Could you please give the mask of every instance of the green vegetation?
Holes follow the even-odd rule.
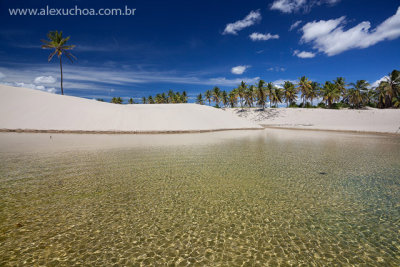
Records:
[[[158,93],[153,99],[153,96],[149,96],[148,98],[144,97],[142,99],[142,103],[145,104],[155,104],[174,103],[187,103],[188,99],[186,91],[181,92],[183,93],[177,92],[172,91],[174,90],[170,90],[167,94],[163,92],[164,93]]]
[[[47,35],[48,40],[40,40],[44,43],[41,47],[44,49],[54,49],[54,51],[49,55],[48,59],[49,63],[54,56],[55,55],[57,55],[59,59],[60,66],[61,80],[60,78],[61,88],[61,93],[63,96],[63,82],[62,61],[62,55],[64,54],[72,63],[74,58],[76,61],[76,57],[66,50],[71,50],[76,46],[74,45],[66,45],[67,42],[70,38],[70,36],[63,38],[62,33],[62,31],[58,32],[59,31],[50,31]]]
[[[118,97],[113,97],[111,101],[111,103],[118,104],[122,104],[123,103],[123,99],[120,97],[116,98]]]
[[[400,71],[394,69],[388,76],[375,87],[371,87],[369,83],[365,80],[359,80],[354,83],[346,84],[344,77],[339,77],[332,81],[327,81],[322,85],[303,76],[298,79],[297,84],[290,81],[285,81],[282,88],[276,86],[271,82],[267,83],[263,80],[259,80],[255,85],[247,85],[243,80],[237,87],[228,92],[217,87],[197,95],[195,102],[201,105],[207,103],[216,107],[237,107],[246,108],[258,107],[264,110],[269,101],[270,108],[277,108],[279,104],[286,103],[286,107],[291,108],[328,108],[332,109],[349,108],[357,109],[365,107],[388,108],[400,108]],[[187,103],[188,99],[186,92],[175,92],[169,89],[168,93],[159,93],[154,96],[142,97],[142,104],[181,103]],[[122,104],[123,100],[119,97],[113,97],[110,103]],[[128,102],[130,104],[136,104],[131,97]],[[297,101],[300,96],[302,102],[297,105]],[[314,99],[321,101],[314,105]],[[103,101],[101,98],[96,100]]]
[[[364,80],[359,80],[354,83],[346,84],[344,77],[339,77],[332,81],[326,81],[322,86],[317,82],[309,80],[306,76],[301,76],[296,84],[289,81],[285,81],[282,88],[275,86],[272,82],[267,83],[263,80],[259,80],[255,85],[248,85],[243,81],[235,88],[231,92],[222,91],[217,87],[206,91],[204,101],[202,93],[198,95],[196,103],[203,104],[206,100],[210,106],[212,102],[219,108],[222,102],[223,107],[235,107],[240,106],[240,108],[258,106],[263,110],[269,101],[270,107],[277,107],[281,103],[286,103],[286,106],[290,108],[296,107],[309,108],[329,108],[333,109],[348,108],[360,109],[367,106],[381,108],[400,108],[400,70],[393,70],[377,87],[371,88],[370,84]],[[318,98],[321,101],[315,107],[313,101]],[[299,94],[302,101],[299,105],[296,104]]]

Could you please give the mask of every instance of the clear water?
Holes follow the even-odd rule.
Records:
[[[55,135],[50,139],[48,135],[32,134],[0,134],[0,266],[45,265],[50,266],[69,265],[100,265],[113,266],[136,265],[252,266],[365,265],[400,266],[400,137],[274,130],[233,133],[225,132],[187,135],[145,136],[101,136]]]

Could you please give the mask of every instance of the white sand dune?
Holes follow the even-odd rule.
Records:
[[[263,111],[259,111],[259,109],[236,109],[226,109],[231,113],[242,117],[261,125],[268,127],[290,128],[297,129],[326,130],[364,132],[400,134],[400,109],[377,109],[371,108],[359,110],[349,109],[334,110],[332,109],[314,109],[292,108],[284,108],[272,109],[268,108]]]
[[[165,104],[143,105],[138,104],[128,105],[122,105],[107,103],[75,97],[57,95],[30,89],[0,85],[0,131],[14,130],[23,131],[48,131],[73,132],[194,132],[235,129],[258,129],[262,127],[252,122],[221,110],[210,107],[194,104]]]

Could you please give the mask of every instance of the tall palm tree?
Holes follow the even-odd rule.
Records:
[[[247,87],[246,83],[243,81],[241,81],[241,82],[238,88],[236,89],[238,89],[237,93],[238,92],[239,99],[240,101],[241,107],[243,110],[243,103],[245,95],[245,90],[246,92]]]
[[[212,94],[213,101],[215,102],[217,108],[218,107],[219,107],[220,100],[221,96],[221,91],[216,85],[213,89]]]
[[[224,90],[223,89],[221,96],[222,102],[224,106],[224,108],[226,108],[229,102],[229,100],[227,92]]]
[[[50,31],[47,35],[48,40],[40,40],[44,43],[41,47],[44,49],[54,49],[54,51],[49,55],[48,59],[49,63],[56,54],[59,59],[60,66],[61,80],[60,79],[61,85],[61,93],[63,96],[63,81],[62,60],[62,55],[64,54],[72,63],[75,58],[76,61],[76,57],[69,52],[68,50],[74,49],[75,45],[66,45],[67,42],[70,38],[70,36],[63,38],[62,33],[62,31],[58,32],[59,31]]]
[[[327,102],[328,106],[328,108],[331,108],[333,103],[338,100],[340,99],[340,90],[337,88],[335,84],[330,82],[331,81],[327,81],[324,86],[321,90],[321,93],[324,101],[325,100]]]
[[[169,90],[168,92],[168,96],[167,103],[172,103],[175,97],[175,94],[173,90]]]
[[[267,98],[265,87],[265,81],[263,80],[259,80],[257,84],[256,83],[257,104],[261,106],[262,110],[264,111]]]
[[[142,103],[145,104],[147,103],[146,97],[143,97],[142,99]]]
[[[208,102],[210,106],[211,105],[212,93],[210,90],[207,90],[205,93],[205,98]]]
[[[232,109],[233,108],[235,107],[237,103],[238,93],[238,89],[236,88],[237,89],[233,89],[228,95],[229,99],[229,103]]]
[[[277,108],[278,102],[281,103],[282,103],[283,96],[284,94],[283,89],[276,87],[275,87],[272,94],[272,98],[271,100],[273,104],[274,102],[274,106],[276,106]]]
[[[182,98],[180,93],[178,92],[176,92],[174,96],[173,104],[174,103],[181,103],[182,102]]]
[[[157,104],[161,104],[162,102],[162,98],[161,94],[156,94],[155,99],[155,103]]]
[[[377,99],[378,102],[377,105],[378,108],[385,108],[386,92],[385,88],[386,86],[386,85],[383,80],[376,89],[375,87],[375,95]]]
[[[134,104],[134,102],[133,98],[130,98],[128,102],[130,104]]]
[[[347,90],[347,98],[350,105],[354,108],[360,108],[363,101],[363,97],[360,90],[358,90],[354,88],[351,88]]]
[[[254,85],[249,86],[247,89],[246,88],[244,99],[245,97],[245,103],[249,108],[253,106],[254,99],[254,95],[256,90]]]
[[[366,95],[368,91],[368,86],[369,88],[370,84],[364,80],[359,80],[355,83],[350,83],[350,84],[353,88],[352,87],[350,91],[349,89],[348,95],[349,103],[353,105],[353,107],[358,108],[360,108],[363,103],[364,103],[366,99]]]
[[[148,98],[148,103],[150,104],[154,104],[155,103],[153,98],[154,97],[150,96]]]
[[[314,81],[315,82],[311,82],[311,87],[310,91],[309,91],[307,96],[310,100],[311,102],[311,106],[313,106],[313,99],[318,97],[318,96],[320,93],[320,87],[319,83]]]
[[[400,106],[400,71],[396,70],[393,70],[385,79],[385,81],[381,82],[383,88],[384,88],[386,96],[385,99],[385,106],[386,108],[391,107],[393,106],[398,107]]]
[[[205,104],[204,103],[203,100],[203,97],[201,93],[197,96],[196,103],[197,103],[201,105]]]
[[[161,95],[161,103],[167,103],[167,97],[165,93],[163,92]]]
[[[365,95],[365,101],[366,105],[373,106],[375,107],[377,102],[377,99],[375,90],[371,88],[372,89],[369,89],[367,93]]]
[[[303,77],[299,78],[298,85],[297,85],[299,89],[301,92],[301,97],[303,100],[303,106],[304,106],[307,99],[308,94],[311,89],[311,81],[306,78],[305,76],[301,76]]]
[[[285,102],[287,103],[287,107],[289,107],[289,105],[297,100],[297,91],[293,83],[289,81],[285,81],[284,83],[283,90]]]
[[[266,87],[266,93],[268,96],[269,97],[270,107],[272,107],[272,103],[274,98],[275,89],[275,85],[271,82],[269,82]]]
[[[343,98],[347,95],[346,88],[347,85],[344,78],[342,77],[338,77],[333,81],[337,88],[340,92],[340,93]]]
[[[188,97],[186,91],[183,91],[181,96],[182,102],[183,103],[187,103],[188,99]]]

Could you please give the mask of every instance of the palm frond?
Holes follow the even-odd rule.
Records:
[[[78,59],[73,55],[70,53],[66,51],[64,51],[64,52],[66,56],[71,62],[72,64],[73,62],[74,58],[76,60]]]
[[[53,52],[49,55],[48,59],[49,63],[51,60],[57,52],[57,50]]]

